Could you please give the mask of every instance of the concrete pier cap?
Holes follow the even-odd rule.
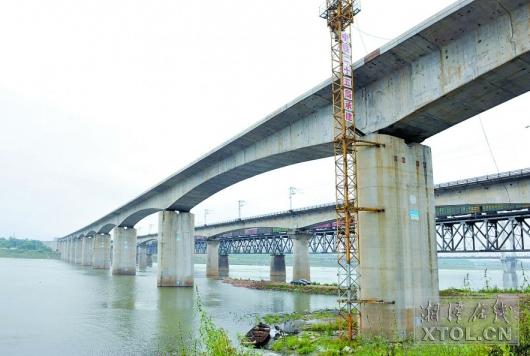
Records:
[[[358,152],[358,192],[359,206],[366,207],[383,208],[385,212],[360,212],[359,217],[360,251],[360,300],[383,300],[386,304],[361,304],[361,334],[366,335],[379,335],[393,339],[413,336],[414,328],[421,320],[416,320],[415,311],[421,305],[439,302],[438,277],[435,225],[434,190],[432,174],[432,161],[430,148],[420,144],[408,144],[402,139],[390,136],[374,134],[367,136],[366,140],[382,143],[381,147],[359,147]]]
[[[188,287],[193,286],[194,282],[193,274],[194,272],[193,257],[194,253],[194,215],[188,212],[179,212],[167,210],[159,212],[158,247],[158,266],[157,283],[159,287]]]

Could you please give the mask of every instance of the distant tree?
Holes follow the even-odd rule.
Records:
[[[22,250],[32,250],[51,251],[51,249],[44,244],[40,240],[19,239],[11,237],[8,239],[4,238],[0,238],[0,248],[14,248]]]

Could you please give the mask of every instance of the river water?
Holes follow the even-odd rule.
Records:
[[[169,350],[179,350],[192,343],[193,337],[198,337],[198,319],[196,309],[196,300],[198,294],[205,309],[217,324],[227,329],[233,339],[247,331],[255,322],[256,316],[273,312],[289,312],[336,307],[336,297],[272,291],[260,291],[234,287],[215,280],[205,278],[205,266],[201,264],[196,265],[195,280],[196,288],[156,288],[156,266],[134,276],[111,276],[110,272],[77,266],[56,260],[0,259],[0,355],[95,355],[152,354],[163,353]],[[480,269],[440,269],[440,288],[462,287],[464,278],[468,273],[471,286],[480,289],[484,284],[484,271]],[[259,279],[268,279],[268,266],[230,265],[231,277]],[[314,281],[335,282],[336,269],[332,267],[316,267],[311,270]],[[502,286],[502,271],[493,269],[486,274],[490,284]],[[287,266],[288,279],[293,271]]]

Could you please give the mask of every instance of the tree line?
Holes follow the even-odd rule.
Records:
[[[22,250],[45,251],[51,251],[51,249],[40,241],[38,240],[22,239],[12,238],[14,237],[6,238],[0,237],[0,249],[15,249]]]

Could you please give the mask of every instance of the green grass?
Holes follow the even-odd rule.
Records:
[[[313,354],[324,355],[341,355],[351,353],[357,355],[371,355],[436,356],[465,356],[486,355],[490,356],[511,355],[530,355],[530,293],[526,292],[521,294],[520,307],[520,345],[492,345],[470,344],[453,345],[445,344],[428,345],[424,344],[414,344],[411,339],[399,342],[390,342],[381,338],[365,339],[359,338],[350,342],[335,336],[339,326],[336,320],[304,325],[302,332],[297,335],[284,336],[272,344],[272,350],[282,354],[295,355]],[[277,324],[287,320],[307,320],[332,318],[336,317],[334,312],[328,310],[320,312],[302,314],[298,313],[286,314],[270,314],[265,316],[264,320],[272,321]],[[469,290],[453,289],[441,291],[440,296],[485,296],[498,293],[521,293],[521,291],[501,290],[494,288],[490,288],[477,292],[470,292]]]
[[[274,325],[275,324],[280,324],[286,321],[291,320],[316,320],[321,319],[336,318],[337,314],[335,310],[321,310],[316,312],[306,313],[301,313],[293,312],[295,313],[277,314],[267,314],[262,317],[263,321],[268,324]]]

